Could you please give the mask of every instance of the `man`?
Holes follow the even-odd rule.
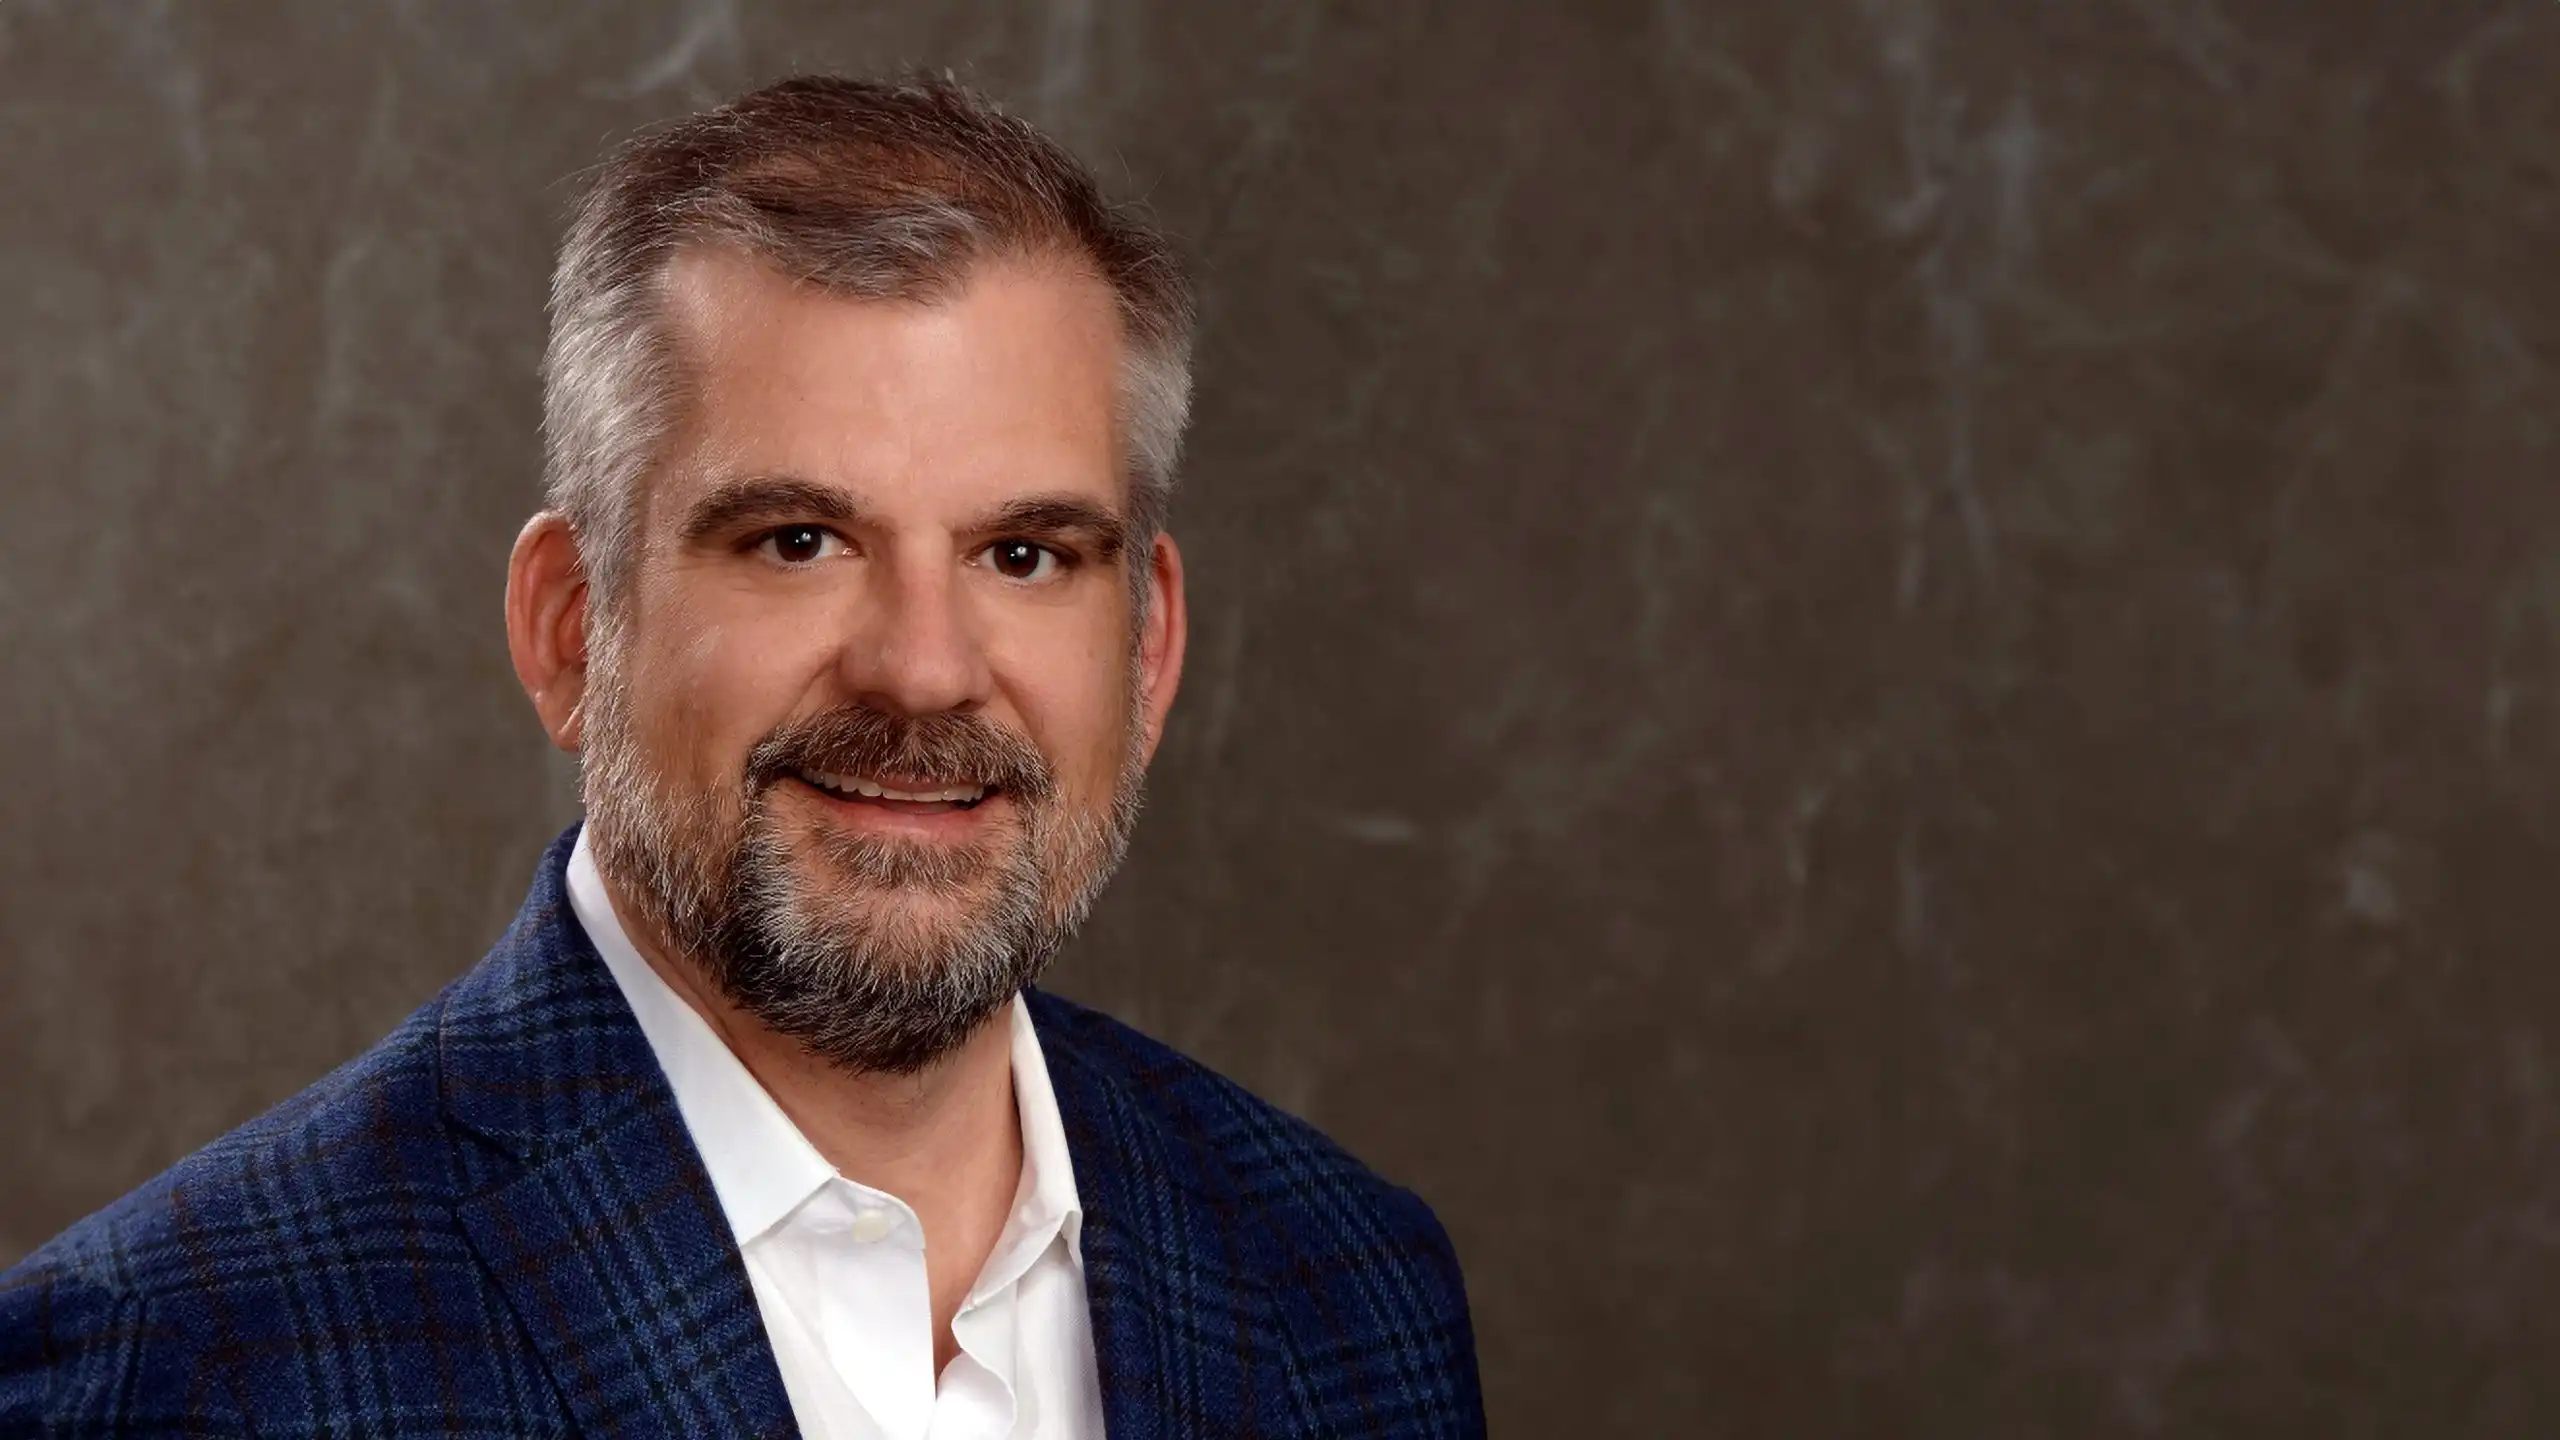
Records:
[[[839,1437],[1471,1435],[1483,1430],[1469,1324],[1454,1252],[1429,1211],[1284,1114],[1110,1020],[1029,988],[1120,859],[1178,681],[1187,637],[1180,552],[1161,527],[1188,398],[1189,299],[1167,248],[1051,142],[951,83],[785,82],[632,144],[606,166],[577,211],[556,272],[545,378],[548,500],[514,546],[505,612],[514,666],[554,742],[580,754],[586,823],[551,848],[520,916],[489,957],[364,1056],[44,1247],[0,1282],[0,1430],[68,1433],[807,1435]]]

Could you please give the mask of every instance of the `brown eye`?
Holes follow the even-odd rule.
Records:
[[[788,565],[804,565],[825,557],[829,552],[829,542],[836,539],[830,532],[818,526],[798,525],[780,528],[767,534],[760,545],[774,558]]]
[[[991,545],[985,553],[991,567],[1007,578],[1019,581],[1027,581],[1045,578],[1055,570],[1057,562],[1056,554],[1044,546],[1025,541],[1003,541]]]

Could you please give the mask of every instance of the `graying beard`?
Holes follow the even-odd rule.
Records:
[[[1044,969],[1065,937],[1039,921],[1039,865],[1029,843],[1018,845],[1004,863],[989,903],[926,955],[934,938],[892,914],[846,917],[808,890],[792,868],[789,847],[759,813],[742,852],[721,922],[702,951],[724,992],[764,1023],[839,1066],[858,1071],[911,1073],[954,1049]]]
[[[710,795],[670,795],[639,755],[623,690],[605,659],[610,644],[598,647],[582,761],[582,787],[595,861],[632,901],[644,907],[669,945],[701,968],[733,1003],[813,1054],[852,1073],[912,1074],[953,1051],[1043,971],[1081,924],[1123,857],[1143,801],[1144,755],[1132,657],[1130,736],[1107,820],[1068,814],[1057,800],[1024,815],[1024,831],[1008,855],[940,852],[864,838],[822,841],[821,857],[864,888],[919,888],[939,898],[957,899],[994,866],[998,880],[983,910],[943,937],[889,915],[830,916],[826,897],[810,895],[791,867],[788,841],[774,829],[761,796],[734,794],[735,830]]]

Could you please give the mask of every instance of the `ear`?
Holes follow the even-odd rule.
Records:
[[[587,672],[586,621],[589,589],[571,528],[563,515],[545,510],[531,518],[517,538],[510,557],[506,595],[506,620],[509,648],[515,670],[553,744],[574,754],[580,746]]]
[[[1157,534],[1146,562],[1150,565],[1149,590],[1150,600],[1140,644],[1140,681],[1145,728],[1145,755],[1152,762],[1179,684],[1187,643],[1187,616],[1182,559],[1176,542],[1168,535]]]

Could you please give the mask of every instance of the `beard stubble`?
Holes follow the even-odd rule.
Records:
[[[1037,977],[1076,930],[1123,856],[1143,798],[1144,759],[1135,655],[1131,659],[1123,755],[1110,800],[1097,810],[1065,798],[1050,763],[1028,739],[971,711],[902,716],[863,707],[842,708],[782,725],[753,748],[734,786],[693,789],[676,783],[644,753],[617,664],[593,668],[580,774],[591,847],[600,870],[637,906],[680,962],[693,964],[731,1003],[827,1062],[854,1073],[914,1074],[955,1050]],[[1013,812],[1002,833],[962,846],[898,839],[794,822],[776,810],[777,791],[802,771],[920,777],[989,786]]]

